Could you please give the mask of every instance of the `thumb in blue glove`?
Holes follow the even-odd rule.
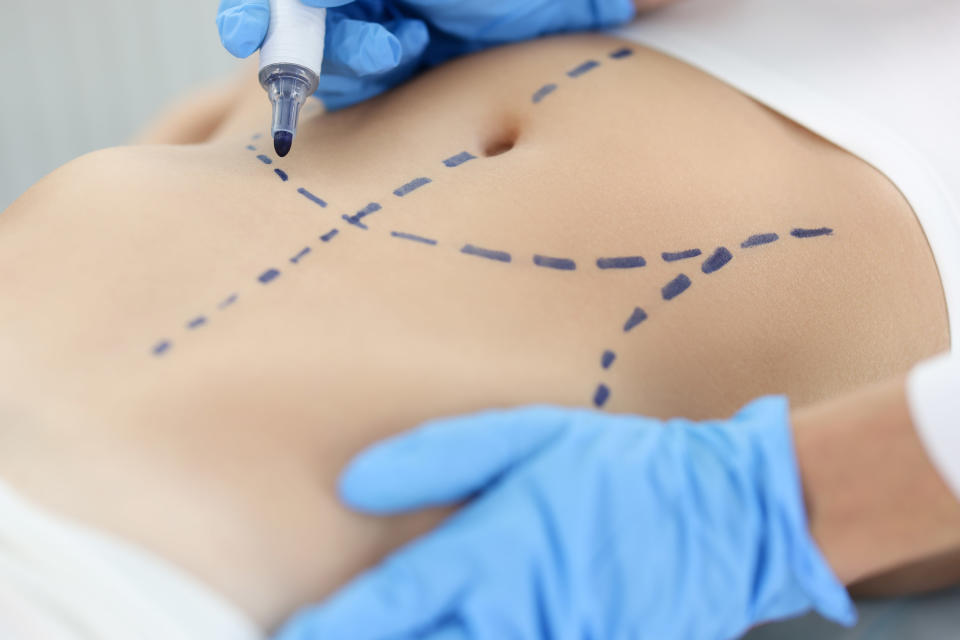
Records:
[[[353,462],[341,478],[341,496],[354,508],[379,515],[457,502],[474,495],[473,501],[434,532],[408,546],[359,578],[322,607],[302,612],[280,635],[281,640],[413,640],[467,640],[609,638],[673,638],[722,640],[735,637],[759,622],[795,615],[813,607],[836,622],[851,623],[856,618],[845,590],[836,581],[807,532],[785,399],[768,397],[751,404],[730,421],[697,424],[684,420],[660,421],[577,410],[535,408],[481,414],[432,423],[370,449]]]

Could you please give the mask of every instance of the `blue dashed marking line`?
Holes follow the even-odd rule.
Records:
[[[634,52],[632,48],[623,48],[613,52],[608,56],[612,59],[623,59],[632,56]]]
[[[665,300],[672,300],[688,289],[692,283],[689,277],[684,274],[681,274],[662,288],[662,295]]]
[[[263,284],[269,284],[281,275],[279,271],[275,269],[269,269],[261,274],[258,278],[259,282]]]
[[[687,259],[700,256],[703,252],[699,249],[691,249],[689,250],[674,252],[665,252],[660,255],[665,262],[673,262]]]
[[[274,170],[275,174],[284,182],[288,181],[289,177],[287,173],[280,169],[278,168]]]
[[[629,256],[627,257],[601,258],[597,259],[597,267],[604,270],[611,269],[630,269],[643,267],[647,264],[645,259],[640,256]]]
[[[264,164],[269,165],[273,163],[272,159],[267,156],[263,154],[257,155],[257,159],[264,163]]]
[[[532,97],[532,101],[534,104],[538,104],[557,89],[558,85],[552,83],[543,86],[534,93]]]
[[[603,354],[601,358],[601,364],[602,368],[606,370],[610,368],[614,362],[616,358],[616,353],[610,350],[606,350]]]
[[[403,197],[416,190],[432,182],[431,178],[419,177],[394,190],[394,195],[398,197]]]
[[[625,323],[623,329],[625,333],[630,331],[648,319],[648,314],[641,308],[637,307],[633,311]]]
[[[253,145],[248,145],[247,144],[246,149],[252,151],[256,151],[256,147]]]
[[[369,228],[361,222],[364,218],[383,209],[380,204],[375,202],[372,202],[352,216],[344,215],[342,217],[346,222],[365,230]]]
[[[791,235],[797,238],[808,238],[832,235],[833,229],[825,227],[814,229],[796,228],[791,231]]]
[[[462,253],[505,263],[510,263],[512,259],[511,255],[506,252],[487,249],[475,246],[471,244],[466,244],[461,250]]]
[[[704,274],[710,274],[719,270],[728,264],[732,260],[733,256],[731,252],[725,247],[722,246],[717,248],[713,254],[704,262],[701,268]]]
[[[407,240],[429,245],[434,246],[438,244],[437,240],[421,236],[414,234],[396,231],[392,231],[391,236],[395,238]]]
[[[443,162],[446,167],[454,168],[477,158],[474,155],[465,151],[446,159]]]
[[[172,342],[164,340],[155,345],[152,349],[153,355],[158,357],[163,355],[167,353],[172,347]]]
[[[753,235],[742,243],[741,244],[741,248],[749,248],[768,244],[776,241],[779,239],[779,235],[775,233],[768,233],[762,234]]]
[[[540,255],[535,255],[533,259],[535,265],[546,268],[568,271],[576,270],[576,264],[574,260],[566,258],[559,258]]]
[[[292,264],[297,264],[310,254],[312,250],[310,247],[306,247],[299,252],[299,253],[289,259]]]
[[[325,243],[328,243],[339,234],[339,230],[335,228],[325,234],[320,236],[319,239]]]
[[[572,78],[577,78],[600,66],[600,63],[594,60],[588,60],[575,68],[567,72],[567,75]]]
[[[600,384],[596,389],[593,399],[594,405],[598,408],[602,408],[608,400],[610,396],[610,389],[604,384]]]
[[[228,308],[237,302],[238,298],[238,294],[232,294],[218,304],[218,309],[223,310]]]
[[[187,329],[194,330],[202,327],[207,324],[207,318],[203,316],[199,316],[189,321],[187,325]]]
[[[322,199],[316,196],[306,189],[304,188],[299,188],[297,192],[312,202],[322,207],[327,207],[327,203]]]

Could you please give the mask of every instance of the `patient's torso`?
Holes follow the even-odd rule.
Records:
[[[493,406],[551,403],[657,415],[718,416],[763,393],[787,393],[800,405],[891,375],[946,347],[946,317],[937,274],[921,230],[898,191],[870,167],[690,67],[641,48],[600,36],[563,37],[499,50],[454,63],[357,109],[306,119],[291,156],[277,159],[264,132],[266,98],[253,92],[215,142],[202,146],[115,149],[81,159],[38,185],[0,219],[0,437],[0,474],[50,507],[134,539],[184,565],[268,622],[332,588],[432,518],[373,522],[348,514],[335,505],[335,473],[360,446],[431,417]]]

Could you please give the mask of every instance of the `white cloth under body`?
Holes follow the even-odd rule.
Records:
[[[14,640],[263,640],[264,634],[245,615],[201,583],[166,562],[130,544],[92,530],[40,509],[0,481],[0,639]]]
[[[911,205],[921,223],[936,260],[947,303],[952,341],[960,335],[960,20],[960,0],[683,0],[613,33],[657,49],[705,71],[871,164],[890,179]],[[960,498],[960,354],[919,365],[911,374],[908,389],[914,423],[942,476]]]

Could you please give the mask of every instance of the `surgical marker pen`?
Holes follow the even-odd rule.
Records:
[[[289,153],[296,133],[301,109],[308,98],[317,90],[323,59],[326,30],[326,10],[310,7],[297,0],[270,0],[270,20],[267,35],[261,48],[259,80],[271,101],[273,108],[271,131],[277,156],[284,157]]]

